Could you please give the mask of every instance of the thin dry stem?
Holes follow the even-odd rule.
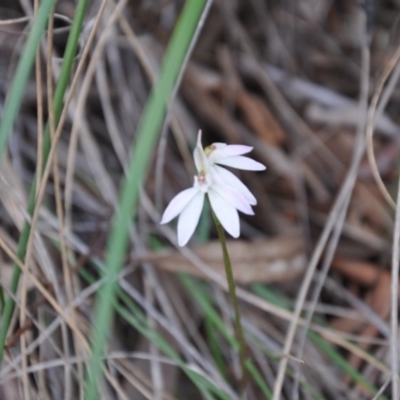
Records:
[[[393,239],[392,258],[391,296],[391,338],[390,342],[391,346],[391,365],[392,387],[392,399],[399,399],[399,356],[398,333],[398,323],[399,281],[399,272],[400,242],[400,173],[399,175],[396,213],[395,216],[395,222]]]

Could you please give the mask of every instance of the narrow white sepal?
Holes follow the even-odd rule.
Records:
[[[253,147],[252,146],[242,145],[228,145],[223,151],[226,155],[227,157],[243,155],[244,154],[246,154],[252,151],[253,149]]]
[[[215,144],[210,147],[215,147],[215,150],[211,152],[209,156],[209,160],[210,164],[219,163],[221,159],[225,159],[229,157],[233,157],[242,155],[248,153],[254,148],[250,146],[240,145],[230,145],[216,147]]]
[[[262,164],[250,158],[241,156],[237,156],[233,157],[228,157],[223,159],[219,159],[217,162],[218,164],[228,166],[234,168],[245,170],[256,171],[261,171],[266,169],[266,167]]]

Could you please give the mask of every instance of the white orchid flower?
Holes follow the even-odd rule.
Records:
[[[204,151],[201,145],[201,132],[200,130],[196,148],[194,152],[194,157],[198,175],[194,177],[194,186],[181,192],[173,198],[162,216],[161,224],[167,223],[179,215],[178,224],[178,242],[180,246],[184,246],[193,234],[198,224],[206,194],[216,216],[226,231],[236,239],[240,234],[240,225],[238,211],[248,215],[255,215],[251,206],[257,204],[256,200],[249,190],[237,177],[227,170],[214,164],[214,162],[220,163],[228,158],[236,158],[241,160],[236,164],[238,168],[247,167],[254,170],[255,167],[265,169],[263,165],[241,155],[249,152],[252,148],[245,146],[231,146],[220,144],[214,149]],[[210,160],[210,156],[214,151],[219,152]],[[256,164],[249,164],[248,160]]]

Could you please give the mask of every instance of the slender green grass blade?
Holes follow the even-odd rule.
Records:
[[[89,0],[79,0],[76,7],[75,13],[64,54],[60,74],[54,94],[53,105],[53,111],[55,123],[57,126],[64,104],[64,97],[70,80],[72,69],[77,52],[81,32],[85,16],[88,8]],[[50,150],[51,143],[50,136],[50,126],[48,122],[46,126],[43,145],[43,168],[44,170]]]
[[[166,110],[182,65],[201,17],[205,4],[205,0],[191,0],[186,2],[173,33],[157,83],[149,98],[138,133],[136,143],[132,151],[127,176],[123,183],[120,195],[119,206],[114,219],[106,253],[106,262],[105,283],[100,290],[96,304],[93,325],[93,354],[88,369],[86,399],[93,400],[98,398],[97,394],[100,383],[101,359],[109,333],[113,312],[113,307],[117,285],[117,278],[127,246],[128,238],[128,229],[133,213],[137,210],[140,189],[153,154],[155,145],[159,135]]]
[[[205,330],[208,344],[212,355],[220,373],[225,379],[228,377],[228,373],[227,368],[225,364],[223,356],[215,327],[210,318],[208,318],[208,314],[205,314]]]
[[[25,44],[14,75],[11,86],[6,99],[0,124],[0,162],[6,149],[11,130],[20,107],[27,82],[35,59],[37,49],[40,43],[41,38],[44,32],[50,14],[55,3],[55,0],[42,0],[42,1]]]

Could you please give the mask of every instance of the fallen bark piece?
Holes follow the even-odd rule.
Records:
[[[307,264],[303,241],[300,235],[284,235],[276,238],[251,242],[240,240],[232,240],[227,242],[235,279],[238,283],[245,284],[256,282],[281,282],[296,278],[304,273]],[[146,255],[146,260],[151,262],[160,268],[172,272],[184,272],[198,277],[205,278],[201,271],[186,258],[178,252],[173,250],[165,250]],[[206,244],[193,247],[193,252],[213,269],[224,275],[224,267],[221,246],[219,241],[212,241]]]

